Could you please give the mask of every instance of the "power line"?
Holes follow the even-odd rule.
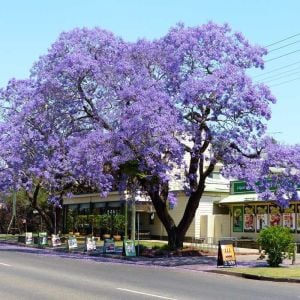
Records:
[[[267,48],[280,43],[282,42],[290,39],[300,35],[300,33],[297,33],[297,34],[290,36],[281,40],[277,41],[265,46]]]
[[[274,58],[264,61],[267,62],[273,61],[278,59],[292,54],[300,51],[300,49],[297,49],[297,50],[290,52]]]
[[[300,40],[297,40],[297,41],[287,44],[277,48],[273,49],[269,51],[268,50],[268,54],[275,51],[285,48],[292,45],[296,44],[300,42]]]
[[[279,80],[280,79],[281,79],[292,76],[296,74],[300,73],[300,71],[296,71],[298,72],[294,72],[290,74],[281,76],[278,77],[278,75],[276,78],[265,81],[262,82],[267,83],[268,83]]]
[[[289,73],[295,71],[299,70],[299,67],[296,68],[282,72],[279,73],[274,75],[268,76],[264,77],[266,78],[259,79],[259,81],[262,81],[271,79],[275,77],[275,78],[282,75],[283,74]]]
[[[300,80],[300,77],[297,77],[297,78],[290,80],[286,81],[276,84],[269,86],[270,87],[274,87],[278,86],[292,82],[297,81],[295,80]]]
[[[260,74],[253,76],[253,78],[262,77],[260,76],[265,76],[267,74],[273,73],[278,71],[282,69],[288,68],[289,67],[300,63],[300,61],[296,61],[296,62],[274,69],[267,72],[262,73],[264,74]]]

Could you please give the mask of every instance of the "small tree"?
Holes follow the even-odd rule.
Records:
[[[121,214],[117,214],[113,216],[113,232],[118,235],[119,234],[124,231],[125,227],[125,216]]]
[[[290,255],[292,247],[291,246],[292,243],[295,242],[293,237],[289,229],[281,226],[274,226],[265,228],[261,231],[259,235],[258,242],[268,255],[268,262],[269,266],[274,267],[278,267],[280,263],[282,263],[283,259]]]
[[[103,233],[111,233],[111,216],[108,214],[106,213],[99,216],[100,229],[102,232]]]

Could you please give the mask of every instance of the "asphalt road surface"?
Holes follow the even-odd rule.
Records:
[[[79,299],[168,299],[172,300],[197,299],[213,299],[232,300],[247,299],[252,300],[269,299],[276,300],[300,299],[300,284],[294,283],[282,283],[258,281],[204,272],[186,270],[179,268],[154,267],[114,263],[97,262],[84,259],[69,258],[18,251],[10,249],[4,249],[0,247],[0,299],[40,299],[70,299],[74,300]]]

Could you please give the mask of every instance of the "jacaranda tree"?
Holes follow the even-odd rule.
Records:
[[[275,100],[268,87],[262,84],[255,84],[246,71],[251,68],[263,68],[263,56],[268,52],[261,47],[253,46],[239,33],[232,33],[228,25],[218,25],[211,22],[199,27],[185,27],[180,24],[173,28],[163,37],[154,41],[140,40],[134,43],[128,43],[108,32],[100,29],[76,29],[62,34],[45,55],[34,65],[29,82],[31,87],[29,96],[21,82],[18,91],[10,94],[8,87],[1,97],[10,103],[18,102],[25,117],[29,115],[38,124],[57,124],[43,145],[50,153],[42,151],[44,163],[56,166],[51,171],[40,165],[26,152],[21,160],[36,166],[34,178],[51,174],[51,187],[56,186],[57,190],[66,191],[61,183],[76,184],[84,182],[97,187],[104,195],[116,186],[121,190],[142,190],[150,196],[159,218],[167,230],[170,249],[182,247],[185,235],[194,217],[205,188],[206,179],[214,169],[217,162],[223,162],[225,175],[247,180],[248,184],[266,197],[270,195],[270,180],[280,180],[280,186],[272,183],[272,197],[285,203],[296,195],[295,190],[299,175],[297,147],[281,146],[273,140],[265,137],[267,120],[271,117],[271,105]],[[179,175],[181,168],[185,168],[184,182],[188,200],[181,221],[177,225],[168,212],[169,203],[175,201],[176,195],[169,191],[170,180]],[[5,173],[8,168],[7,153],[1,155]],[[6,138],[10,151],[14,151],[12,144]],[[14,134],[14,126],[8,130]],[[189,157],[187,166],[184,157]],[[20,143],[17,149],[24,149]],[[56,147],[51,149],[54,140]],[[23,101],[27,102],[25,111]],[[15,164],[17,170],[21,165]]]
[[[32,209],[37,210],[49,231],[55,229],[55,214],[59,220],[63,193],[71,187],[74,182],[70,171],[72,167],[67,159],[68,149],[68,137],[70,129],[68,129],[60,121],[52,107],[47,105],[46,99],[39,90],[36,84],[30,80],[19,81],[11,80],[6,90],[3,90],[1,95],[4,100],[2,103],[2,121],[0,125],[1,145],[0,149],[1,165],[1,190],[13,192],[20,190],[24,191],[30,203]],[[46,205],[42,199],[45,198],[45,192],[49,197],[49,205]],[[67,123],[67,116],[63,116],[65,120]],[[58,112],[63,115],[62,111]]]

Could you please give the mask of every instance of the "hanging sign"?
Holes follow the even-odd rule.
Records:
[[[126,256],[136,256],[136,254],[135,245],[133,240],[124,240],[123,245],[123,252],[125,255]]]
[[[115,243],[113,239],[105,239],[104,242],[103,249],[103,253],[114,253],[115,251]]]
[[[217,266],[223,266],[227,267],[236,266],[236,258],[233,245],[233,242],[231,241],[226,240],[224,241],[220,240],[222,241],[219,241],[218,251],[218,255]]]

